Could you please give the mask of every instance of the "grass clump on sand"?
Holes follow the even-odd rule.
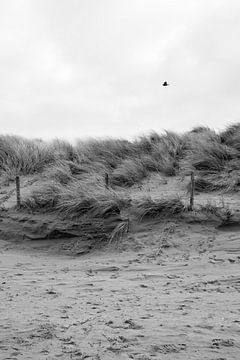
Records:
[[[183,156],[180,162],[180,166],[183,173],[187,173],[190,170],[194,170],[208,172],[218,172],[224,169],[224,167],[228,161],[236,158],[239,154],[237,150],[233,148],[229,147],[221,142],[220,136],[212,130],[208,128],[203,127],[196,131],[194,129],[190,132],[186,133],[183,137],[184,143],[184,151]]]
[[[122,220],[118,225],[117,224],[111,233],[109,239],[109,244],[113,243],[111,242],[115,242],[119,243],[119,241],[126,237],[129,231],[130,222],[129,219],[124,219],[126,220]]]
[[[78,218],[84,215],[88,215],[94,217],[106,218],[110,216],[119,214],[123,208],[129,205],[130,201],[128,197],[122,194],[118,194],[114,191],[105,189],[104,184],[97,182],[93,183],[86,181],[74,180],[65,185],[55,182],[48,184],[46,184],[41,188],[32,192],[30,196],[23,200],[22,204],[24,208],[34,211],[42,210],[59,212],[61,214],[66,218]]]
[[[22,207],[33,212],[50,212],[60,214],[62,219],[67,219],[78,222],[81,227],[79,236],[84,240],[89,240],[94,244],[118,242],[127,235],[129,228],[129,223],[121,219],[121,211],[129,207],[131,200],[125,194],[106,189],[99,179],[96,175],[95,179],[75,180],[63,185],[59,182],[53,181],[32,192],[33,193],[22,201]]]
[[[209,192],[218,191],[220,190],[224,192],[228,192],[239,191],[240,189],[240,176],[239,171],[233,171],[229,172],[224,172],[212,174],[208,174],[205,176],[197,176],[195,180],[195,190],[199,192]],[[188,193],[189,191],[190,193],[191,186],[191,182],[189,182],[187,186]]]
[[[105,166],[105,170],[112,170],[117,168],[121,164],[122,160],[126,158],[135,156],[136,152],[134,145],[130,142],[126,140],[116,139],[105,139],[99,140],[91,139],[87,141],[78,141],[76,148],[80,161],[84,161],[90,163],[100,163]]]
[[[161,135],[154,133],[150,134],[149,136],[141,137],[135,144],[139,150],[144,168],[150,172],[155,171],[160,172],[168,176],[173,176],[177,173],[179,166],[178,167],[179,159],[183,156],[184,144],[182,136],[179,135],[173,132],[165,131],[165,133]]]
[[[74,178],[70,167],[65,161],[59,160],[52,164],[51,166],[47,167],[44,174],[47,179],[55,181],[63,185],[67,185],[66,184],[75,179]]]
[[[232,146],[231,136],[235,135],[240,128],[237,125],[229,128],[224,132],[217,134],[212,130],[208,128],[200,128],[199,131],[193,131],[184,135],[186,148],[184,156],[180,162],[181,171],[183,175],[189,174],[190,171],[194,170],[197,176],[195,182],[195,189],[200,192],[208,192],[220,190],[225,192],[230,191],[239,191],[239,185],[240,153],[237,146]],[[190,184],[188,184],[189,189]]]
[[[223,170],[225,166],[227,161],[234,159],[240,155],[237,150],[215,141],[213,142],[207,142],[205,138],[200,138],[193,147],[187,150],[181,164],[182,170],[194,170],[203,171],[206,173],[219,172]]]
[[[26,198],[23,198],[21,202],[21,207],[32,211],[37,211],[44,212],[53,211],[55,208],[59,200],[59,186],[53,181],[45,183],[41,186],[41,187],[32,191],[31,195]]]
[[[121,211],[128,203],[129,199],[111,190],[106,190],[103,184],[100,183],[96,184],[92,187],[88,184],[83,182],[74,181],[67,186],[60,189],[60,200],[55,208],[66,217],[74,218],[86,214],[96,217],[106,218],[112,215],[119,215]]]
[[[7,174],[10,178],[15,176],[17,174],[25,174],[23,175],[31,174],[42,171],[45,165],[55,162],[55,155],[47,145],[47,144],[41,141],[37,140],[30,140],[17,136],[11,136],[7,135],[5,136],[0,136],[0,168],[1,172]]]
[[[223,200],[218,202],[209,201],[205,204],[199,205],[198,212],[200,214],[204,214],[206,215],[208,220],[212,219],[216,219],[221,221],[223,223],[229,223],[233,217],[234,215],[233,209],[232,211],[229,206],[225,204]]]
[[[44,176],[47,179],[55,181],[63,185],[65,185],[74,180],[79,179],[79,180],[87,177],[89,178],[96,175],[96,173],[91,167],[86,165],[87,164],[79,164],[75,162],[67,160],[57,160],[57,161],[49,166],[45,167]]]
[[[220,138],[222,143],[226,144],[226,145],[236,149],[239,151],[240,151],[240,123],[236,123],[227,127],[225,130],[220,133]]]
[[[166,217],[171,216],[182,213],[182,212],[186,210],[186,207],[179,197],[170,198],[162,199],[153,199],[149,196],[138,201],[134,208],[134,211],[137,216],[138,220],[142,220],[146,218]]]
[[[142,162],[140,158],[138,158],[133,159],[127,159],[123,160],[120,166],[114,170],[111,176],[111,182],[113,185],[124,186],[131,186],[139,182],[144,179],[147,175],[148,173]]]
[[[65,140],[55,139],[49,144],[48,145],[51,150],[54,154],[56,159],[59,160],[77,161],[78,159],[78,154],[74,146]]]

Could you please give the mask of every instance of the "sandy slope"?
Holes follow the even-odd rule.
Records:
[[[161,224],[155,223],[144,224],[118,249],[99,250],[80,257],[60,255],[57,241],[45,240],[16,242],[0,240],[0,359],[103,359],[167,359],[196,359],[226,360],[240,359],[240,229],[217,230],[211,226],[174,223],[167,221]]]

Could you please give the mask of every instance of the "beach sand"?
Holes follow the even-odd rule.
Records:
[[[147,360],[151,359],[178,360],[194,359],[219,360],[231,360],[240,358],[240,228],[230,228],[219,229],[210,224],[185,224],[175,221],[155,222],[144,223],[117,247],[114,245],[94,250],[78,256],[65,251],[71,243],[73,239],[26,239],[10,238],[0,241],[0,359],[22,360],[31,359],[93,359],[97,360],[124,359]]]

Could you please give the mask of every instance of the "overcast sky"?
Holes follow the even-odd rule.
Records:
[[[240,120],[240,0],[234,0],[0,0],[0,132],[32,137],[73,139],[77,137],[96,136],[130,137],[151,130],[161,131],[163,128],[180,132],[197,125],[206,125],[219,129],[230,123]],[[165,80],[171,84],[167,87],[161,86]]]

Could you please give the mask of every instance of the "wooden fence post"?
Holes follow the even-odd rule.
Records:
[[[189,208],[191,212],[193,210],[194,202],[195,185],[195,183],[194,173],[192,170],[191,175],[191,186],[190,201],[190,206]]]
[[[109,186],[109,177],[108,173],[105,173],[105,186],[108,190]]]
[[[17,208],[20,209],[21,205],[20,189],[20,178],[17,174],[16,179],[16,190],[17,204]]]

